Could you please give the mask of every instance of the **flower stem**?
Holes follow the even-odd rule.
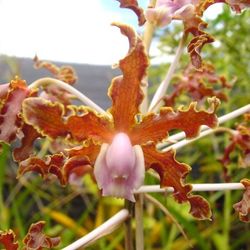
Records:
[[[135,211],[136,229],[136,250],[144,250],[144,238],[143,221],[143,194],[139,194],[137,195],[136,196]]]
[[[219,127],[215,129],[208,129],[204,131],[201,132],[196,138],[192,139],[184,139],[170,146],[166,147],[158,147],[164,152],[166,152],[172,149],[176,150],[181,148],[195,141],[199,140],[199,139],[204,137],[213,133],[222,132],[229,132],[230,134],[234,134],[238,132],[231,129],[222,127]]]
[[[121,211],[116,214],[104,223],[92,231],[88,234],[79,239],[61,250],[75,250],[88,245],[88,244],[92,243],[101,237],[106,235],[114,231],[114,229],[118,226],[123,222],[128,219],[129,215],[129,214],[128,210],[124,209],[121,210]]]
[[[149,112],[153,112],[158,111],[161,105],[161,100],[163,96],[164,96],[166,92],[173,75],[177,66],[178,66],[179,60],[183,52],[188,35],[186,32],[184,32],[181,39],[175,55],[174,59],[171,64],[165,77],[165,78],[160,85],[154,95],[152,99],[151,103],[149,107]]]
[[[147,55],[149,55],[150,48],[153,36],[155,30],[155,26],[151,23],[147,21],[145,25],[145,30],[143,36],[143,41]],[[146,113],[148,109],[148,78],[146,75],[143,80],[143,84],[142,89],[144,96],[144,98],[140,106],[140,110],[142,113]],[[156,0],[151,0],[150,2],[150,6],[155,6],[156,2]]]
[[[198,191],[196,192],[205,191],[216,191],[235,190],[244,190],[245,188],[243,184],[239,183],[205,183],[201,184],[192,184],[193,189],[191,190],[194,191]],[[148,185],[144,186],[141,186],[137,191],[136,189],[135,193],[149,193],[153,192],[160,193],[168,192],[172,192],[175,190],[171,187],[161,188],[160,185]]]
[[[175,225],[181,233],[186,241],[187,241],[190,247],[192,247],[191,243],[188,238],[185,232],[182,227],[176,219],[170,212],[162,203],[152,196],[147,194],[144,195],[144,196],[146,200],[150,201],[152,203],[162,211]]]
[[[46,78],[41,78],[35,81],[31,84],[29,86],[30,89],[34,88],[38,88],[40,86],[44,86],[52,84],[56,85],[61,88],[67,91],[75,96],[81,101],[85,104],[94,109],[98,112],[103,114],[108,115],[105,110],[104,110],[90,99],[79,91],[70,85],[64,82],[57,79],[52,78],[48,77],[44,77]]]
[[[134,205],[131,201],[125,200],[125,210],[126,208],[129,212],[129,216],[130,215],[127,220],[126,220],[124,224],[125,224],[125,250],[132,250],[134,249],[133,242],[132,222],[132,217]]]

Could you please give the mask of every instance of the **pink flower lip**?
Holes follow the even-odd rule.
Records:
[[[110,145],[106,144],[102,145],[101,149],[96,161],[94,169],[94,174],[99,188],[102,189],[102,194],[105,196],[112,196],[120,198],[124,198],[135,202],[133,191],[139,188],[143,184],[145,172],[145,169],[143,153],[141,147],[138,145],[132,146],[131,142],[127,134],[123,133],[117,133],[114,137],[113,141]]]

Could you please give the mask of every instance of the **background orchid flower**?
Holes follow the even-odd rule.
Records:
[[[188,51],[190,54],[192,64],[197,68],[202,68],[202,61],[200,53],[202,48],[205,44],[213,42],[214,40],[212,36],[204,31],[208,24],[202,20],[203,13],[208,7],[216,3],[225,3],[229,5],[232,9],[238,13],[245,8],[250,7],[250,1],[248,0],[241,1],[239,0],[230,1],[230,0],[189,0],[157,0],[154,7],[150,6],[145,12],[146,19],[155,25],[160,27],[164,27],[170,24],[172,20],[182,20],[184,25],[184,33],[191,33],[193,37],[188,46]]]
[[[158,0],[156,3],[155,7],[149,7],[146,11],[145,15],[146,15],[147,20],[153,23],[158,26],[163,27],[167,25],[174,19],[180,19],[185,20],[190,18],[195,15],[195,5],[196,5],[198,1],[196,0],[173,0],[175,1],[169,0]]]
[[[76,147],[60,153],[48,156],[45,160],[32,156],[20,163],[19,176],[28,171],[36,171],[45,177],[49,174],[55,174],[62,184],[67,184],[72,171],[94,165],[94,174],[98,185],[102,190],[102,194],[134,200],[133,192],[143,184],[145,171],[150,168],[154,169],[160,176],[162,186],[170,186],[174,188],[174,196],[178,202],[189,202],[191,206],[191,214],[200,219],[209,218],[211,214],[208,202],[200,196],[191,194],[192,186],[184,183],[184,179],[190,170],[189,166],[175,160],[175,151],[161,152],[157,150],[156,144],[166,139],[170,130],[175,129],[183,130],[189,138],[197,135],[202,124],[213,128],[216,124],[217,120],[214,113],[219,102],[216,98],[210,99],[210,111],[198,111],[195,103],[191,103],[188,109],[181,108],[175,112],[170,108],[162,108],[159,113],[140,114],[139,107],[143,99],[141,83],[148,66],[148,61],[142,41],[130,26],[116,23],[114,25],[120,28],[121,32],[128,38],[130,46],[127,56],[118,63],[123,75],[113,79],[108,93],[112,101],[112,107],[104,114],[100,114],[85,106],[70,106],[66,107],[60,103],[54,102],[38,97],[27,98],[23,103],[23,113],[24,121],[29,125],[34,127],[41,135],[46,136],[53,140],[57,138],[63,138],[67,141],[75,142]]]

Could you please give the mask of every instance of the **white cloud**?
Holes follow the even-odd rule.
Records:
[[[112,21],[121,19],[117,14],[103,10],[100,4],[100,0],[89,0],[91,1],[75,0],[2,0],[0,3],[0,28],[1,32],[0,43],[0,53],[17,56],[34,57],[35,53],[42,59],[57,60],[71,62],[102,64],[111,64],[116,63],[119,59],[125,55],[128,45],[125,37],[121,35],[118,29],[109,25]]]

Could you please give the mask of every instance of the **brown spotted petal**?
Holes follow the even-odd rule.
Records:
[[[175,129],[179,129],[185,132],[187,138],[191,138],[197,136],[201,125],[206,125],[212,128],[216,126],[217,120],[215,113],[217,107],[219,103],[219,99],[213,98],[209,99],[211,111],[197,110],[197,103],[191,103],[188,109],[179,108],[175,113],[172,108],[168,107],[162,108],[159,114],[155,114],[151,113],[145,116],[142,120],[142,122],[136,125],[131,132],[131,137],[133,144],[143,144],[149,141],[158,142],[168,137],[168,131]]]
[[[141,38],[137,36],[134,30],[129,26],[115,23],[114,25],[120,28],[121,32],[127,37],[129,41],[130,47],[129,51],[126,57],[119,62],[119,66],[122,72],[123,72],[123,76],[120,76],[113,79],[111,86],[109,90],[109,95],[112,100],[112,106],[110,109],[110,111],[113,116],[115,128],[120,132],[127,132],[132,126],[135,122],[135,115],[139,113],[139,106],[143,99],[143,94],[141,88],[141,83],[146,71],[148,65],[148,61]]]
[[[155,145],[151,144],[152,145],[142,146],[143,151],[146,165],[147,166],[155,170],[159,174],[161,187],[174,187],[174,192],[173,194],[176,200],[180,203],[189,202],[191,207],[190,212],[195,218],[200,219],[209,219],[211,216],[211,212],[209,204],[203,197],[196,195],[191,195],[192,186],[184,183],[184,179],[191,169],[189,166],[183,163],[179,163],[175,158],[175,152],[171,150],[167,152],[162,153],[156,150]]]
[[[14,160],[19,162],[24,160],[31,156],[32,155],[34,151],[33,145],[36,139],[37,139],[42,136],[31,126],[27,124],[24,124],[22,128],[23,138],[22,136],[21,142],[21,146],[17,148],[15,148],[13,152],[13,156]]]
[[[171,94],[165,97],[164,98],[165,106],[174,106],[176,98],[182,94],[187,92],[191,96],[193,101],[203,101],[205,98],[215,96],[220,100],[227,101],[227,95],[223,92],[225,88],[232,88],[231,84],[229,84],[224,76],[220,76],[216,73],[215,69],[212,64],[203,62],[202,68],[198,70],[196,69],[190,63],[184,70],[182,76],[178,78],[174,84],[174,88]]]
[[[245,189],[242,200],[234,205],[233,208],[234,206],[235,211],[239,213],[239,217],[241,221],[246,222],[250,222],[250,179],[244,179],[240,182],[244,185]]]
[[[45,222],[44,221],[40,221],[31,225],[27,234],[23,241],[23,242],[25,246],[23,249],[24,250],[41,250],[45,248],[50,249],[55,247],[59,245],[60,241],[60,237],[50,237],[46,235],[43,231],[45,224]]]
[[[98,114],[90,109],[86,107],[72,108],[72,113],[69,117],[65,115],[65,108],[62,104],[55,102],[51,102],[42,98],[27,98],[23,104],[23,110],[24,118],[26,123],[32,126],[40,133],[45,136],[55,139],[59,137],[69,137],[80,142],[87,139],[92,139],[109,142],[113,135],[112,125],[111,121],[107,118]]]
[[[67,127],[68,131],[70,131],[71,136],[74,140],[81,141],[88,139],[91,139],[103,142],[110,143],[113,137],[114,132],[113,125],[112,121],[104,115],[100,115],[88,108],[84,108],[83,111],[82,109],[83,113],[82,115],[73,115],[68,118],[67,123]]]
[[[50,62],[44,61],[39,60],[39,59],[36,55],[34,59],[33,59],[35,63],[34,66],[36,69],[40,69],[42,68],[46,69],[56,78],[67,83],[72,85],[73,84],[76,82],[77,78],[75,70],[71,67],[69,66],[65,66],[59,67],[54,64]]]
[[[6,231],[8,232],[0,231],[0,244],[2,244],[5,248],[7,250],[17,250],[19,245],[18,244],[17,240],[16,242],[16,237],[13,231],[11,230]]]
[[[134,11],[138,18],[139,25],[143,25],[146,21],[144,14],[144,13],[143,9],[139,7],[138,2],[137,0],[118,0],[116,1],[120,2],[120,7],[123,8],[127,8],[132,10],[133,11]]]
[[[53,174],[56,175],[62,185],[66,185],[66,181],[64,178],[63,174],[62,169],[65,163],[65,157],[61,152],[60,154],[56,154],[49,156],[47,156],[45,160],[39,158],[34,156],[32,156],[25,160],[19,163],[18,176],[18,178],[26,173],[31,171],[39,173],[43,178],[48,178],[49,174]]]
[[[18,79],[14,79],[16,80],[12,80],[8,87],[9,87],[7,94],[6,91],[6,87],[4,93],[2,93],[2,95],[3,99],[1,100],[0,117],[0,141],[2,141],[8,143],[12,142],[16,137],[17,132],[21,125],[21,119],[17,116],[20,114],[22,102],[30,93],[29,89],[28,89],[25,81]]]
[[[250,126],[248,118],[250,114],[246,114],[245,117],[245,121],[238,125],[234,134],[231,135],[231,143],[225,148],[224,153],[224,154],[221,160],[220,160],[224,167],[226,167],[231,161],[230,157],[233,152],[237,149],[239,150],[241,159],[240,163],[242,167],[249,167],[250,165],[249,157],[250,153]]]
[[[59,180],[62,185],[66,185],[69,181],[72,174],[76,174],[78,177],[82,176],[86,173],[90,172],[89,166],[93,166],[98,153],[99,153],[100,146],[93,144],[89,144],[84,146],[70,149],[67,154],[60,153],[52,155],[47,156],[44,160],[37,157],[33,156],[19,163],[18,177],[30,171],[39,173],[43,178],[48,178],[52,174],[56,176]]]
[[[53,103],[42,98],[32,97],[26,99],[23,103],[23,113],[24,119],[26,123],[32,126],[41,134],[45,136],[48,136],[54,139],[60,136],[65,136],[68,134],[67,127],[64,122],[62,118],[64,114],[65,110],[63,105],[59,103]]]
[[[190,54],[192,64],[197,68],[201,68],[202,64],[202,59],[200,54],[201,50],[205,44],[213,42],[214,40],[211,35],[208,34],[204,32],[203,34],[196,36],[191,40],[188,46],[188,51]]]

